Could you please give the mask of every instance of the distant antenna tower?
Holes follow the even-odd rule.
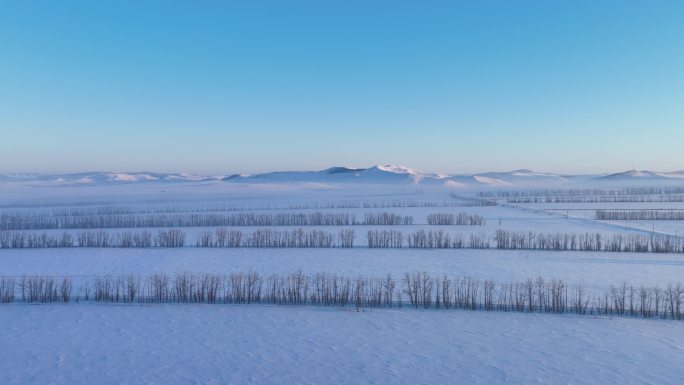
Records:
[[[633,172],[637,171],[636,170],[635,166],[635,162],[633,162]]]

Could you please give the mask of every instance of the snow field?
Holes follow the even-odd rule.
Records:
[[[525,384],[534,383],[557,384],[678,384],[684,376],[681,360],[684,355],[684,325],[680,322],[458,311],[445,313],[404,309],[358,312],[347,310],[258,306],[164,305],[127,306],[95,305],[9,305],[0,310],[0,338],[9,349],[0,349],[0,384],[48,383],[61,384],[263,384]]]

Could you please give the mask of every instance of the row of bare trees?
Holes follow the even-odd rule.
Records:
[[[367,240],[369,248],[401,248],[403,245],[403,241],[404,237],[401,231],[393,230],[369,230],[367,233]]]
[[[95,277],[78,280],[66,277],[28,276],[16,278],[0,277],[0,303],[22,302],[33,303],[74,302],[148,303],[221,303],[335,306],[352,306],[358,308],[396,307],[407,306],[417,308],[456,309],[553,313],[560,314],[565,313],[628,316],[651,318],[683,319],[684,286],[680,284],[668,284],[663,287],[635,287],[626,283],[590,292],[582,285],[571,285],[559,279],[548,280],[541,277],[513,283],[502,283],[465,276],[458,278],[443,276],[435,277],[423,272],[406,273],[400,280],[388,274],[383,277],[348,277],[327,273],[306,274],[299,271],[294,273],[264,275],[254,272],[238,272],[227,275],[182,273],[177,275],[157,274],[146,276],[135,275]]]
[[[354,246],[355,233],[353,229],[343,229],[335,234],[331,232],[322,230],[305,230],[301,228],[289,230],[258,229],[251,232],[222,228],[212,231],[205,231],[198,234],[196,247],[226,247],[235,248],[242,247],[265,248],[328,248],[339,247],[350,248]]]
[[[116,233],[111,233],[106,230],[84,231],[74,234],[67,232],[57,234],[24,232],[10,232],[0,231],[0,249],[45,248],[85,247],[98,248],[136,248],[159,247],[183,247],[185,243],[185,232],[178,229],[170,229],[168,230],[161,230],[155,233],[147,231],[128,231]]]
[[[407,239],[409,248],[423,248],[427,249],[438,248],[453,248],[460,249],[464,248],[477,249],[484,249],[489,248],[489,238],[484,234],[472,234],[467,238],[460,234],[452,234],[447,233],[443,230],[432,230],[426,231],[421,229],[408,235]]]
[[[615,234],[608,236],[597,233],[554,233],[532,232],[517,232],[498,229],[495,233],[494,240],[497,249],[506,250],[542,250],[565,251],[596,251],[619,252],[642,252],[665,253],[684,253],[684,240],[677,237],[653,235],[648,236],[635,234]]]
[[[602,234],[587,233],[583,234],[567,233],[553,233],[519,232],[497,229],[495,233],[494,240],[497,249],[508,250],[561,250],[601,251],[603,242]]]
[[[652,220],[672,220],[679,221],[684,220],[684,211],[680,210],[596,210],[596,220],[618,220],[629,221]]]
[[[368,225],[409,225],[413,224],[414,220],[412,216],[398,214],[385,212],[386,213],[366,213],[364,217],[364,222],[361,224]]]
[[[684,195],[622,195],[620,196],[557,196],[535,197],[509,197],[504,200],[508,203],[520,204],[537,203],[642,203],[646,202],[667,203],[673,203],[684,202]]]
[[[621,234],[603,235],[599,233],[565,233],[519,232],[497,229],[493,238],[495,248],[501,250],[593,251],[626,252],[684,253],[684,240],[676,237],[656,235]],[[0,232],[0,248],[10,249],[27,248],[51,248],[70,247],[115,248],[180,247],[188,246],[185,231],[178,229],[161,230],[154,233],[147,231],[127,231],[113,234],[103,229],[94,231],[83,231],[76,234],[62,233]],[[353,229],[347,228],[334,232],[322,230],[305,230],[301,228],[290,230],[259,229],[247,232],[224,228],[199,232],[194,246],[205,248],[211,247],[294,248],[331,248],[335,247],[350,248],[355,246],[356,235]],[[406,235],[399,230],[381,229],[367,231],[367,248],[455,248],[486,249],[492,247],[489,237],[485,234],[471,234],[467,237],[461,234],[451,234],[443,230],[417,230]]]
[[[401,231],[395,230],[370,230],[367,234],[367,242],[369,248],[403,248],[401,247],[432,249],[433,248],[462,248],[485,249],[490,247],[489,238],[484,234],[472,234],[467,238],[460,234],[451,235],[443,230],[431,230],[427,231],[422,229],[415,232],[409,233],[406,237]]]
[[[119,228],[207,227],[230,226],[230,227],[267,226],[341,226],[364,225],[368,226],[407,225],[414,225],[414,217],[410,215],[403,215],[389,212],[367,213],[359,221],[354,213],[333,213],[314,212],[310,213],[237,213],[230,214],[208,213],[159,214],[93,215],[53,215],[44,213],[22,214],[0,214],[0,230],[42,230],[65,229],[96,229]],[[436,213],[427,215],[427,223],[431,225],[485,225],[485,217],[475,214],[462,213]]]
[[[53,234],[44,233],[38,234],[27,232],[0,232],[0,248],[14,249],[25,248],[91,247],[96,248],[136,248],[159,247],[165,248],[186,246],[186,234],[183,230],[175,229],[158,231],[154,234],[148,231],[113,233],[103,230],[79,232],[75,238],[71,233]],[[331,232],[320,230],[314,230],[306,231],[300,228],[289,231],[285,230],[260,229],[246,233],[239,230],[228,230],[223,227],[213,231],[200,232],[197,236],[196,247],[271,247],[278,248],[293,247],[297,248],[312,247],[320,248],[337,247],[353,247],[355,234],[353,229],[344,229],[339,231],[336,236]]]
[[[493,199],[476,198],[476,197],[460,195],[452,192],[450,194],[452,198],[456,200],[456,205],[460,207],[472,207],[493,206],[497,206],[498,203]]]
[[[338,226],[361,225],[408,225],[413,224],[413,217],[390,213],[366,213],[363,220],[357,220],[354,213],[332,213],[314,212],[312,213],[241,213],[231,214],[209,213],[159,214],[145,215],[116,215],[56,216],[43,213],[35,214],[0,214],[0,230],[80,229],[127,228],[174,227],[259,226]]]
[[[653,186],[651,187],[631,187],[615,189],[588,188],[580,189],[550,189],[528,190],[506,190],[481,192],[477,193],[477,197],[484,198],[507,198],[530,197],[565,197],[604,196],[617,197],[641,195],[684,195],[684,186],[675,186],[671,187],[663,186],[659,187]]]
[[[20,232],[12,232],[0,231],[0,248],[8,249],[11,248],[15,249],[22,248],[49,248],[70,247],[74,247],[74,236],[70,233],[54,234],[42,233]]]
[[[427,215],[427,223],[430,225],[486,225],[486,219],[480,215],[474,214],[469,214],[462,212],[457,214],[453,213],[435,213]]]

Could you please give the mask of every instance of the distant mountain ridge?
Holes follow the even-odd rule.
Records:
[[[646,170],[632,170],[624,172],[616,173],[598,177],[595,179],[602,180],[624,180],[647,179],[684,179],[684,171],[666,172],[657,172]]]
[[[319,171],[280,171],[252,174],[235,174],[228,176],[209,176],[181,173],[135,172],[86,172],[45,175],[33,174],[0,175],[0,182],[8,182],[59,185],[126,184],[147,183],[180,183],[197,182],[254,183],[258,184],[271,183],[353,183],[443,185],[449,187],[487,187],[498,188],[522,186],[536,187],[547,186],[561,186],[576,183],[602,183],[606,182],[627,183],[633,182],[640,183],[684,181],[684,171],[668,172],[658,172],[643,170],[632,170],[618,173],[599,175],[566,175],[538,172],[527,169],[520,169],[504,172],[489,172],[473,174],[444,174],[420,171],[400,165],[376,165],[368,168],[357,168],[341,166],[335,166]]]
[[[51,174],[46,175],[40,174],[28,174],[0,175],[0,181],[31,182],[40,183],[40,182],[56,184],[82,184],[113,183],[130,183],[153,182],[181,182],[217,180],[221,177],[194,175],[196,174],[174,173],[140,172],[125,173],[113,172],[83,172],[79,173]]]

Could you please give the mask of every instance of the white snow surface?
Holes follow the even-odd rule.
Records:
[[[160,305],[108,306],[75,304],[71,305],[4,306],[0,312],[0,335],[4,348],[0,350],[0,383],[9,385],[38,384],[249,384],[489,384],[680,384],[684,374],[681,362],[684,357],[684,322],[656,321],[510,313],[492,313],[457,311],[425,311],[405,309],[360,312],[330,308],[295,308],[245,305],[241,306],[207,305]]]

